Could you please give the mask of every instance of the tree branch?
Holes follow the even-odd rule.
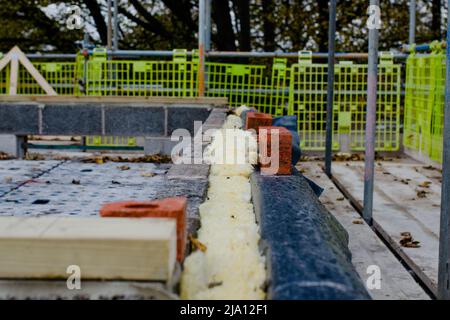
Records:
[[[106,45],[107,41],[107,28],[106,23],[103,16],[101,12],[100,6],[96,0],[84,0],[85,5],[86,5],[90,12],[92,16],[101,40],[102,44]]]

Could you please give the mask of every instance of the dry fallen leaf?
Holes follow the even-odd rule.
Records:
[[[401,238],[399,242],[401,246],[409,248],[420,248],[420,242],[414,240],[410,232],[403,232],[400,234]]]
[[[27,153],[25,157],[25,160],[40,161],[45,160],[45,156],[41,155],[42,154],[37,154]]]
[[[346,198],[343,197],[340,197],[340,198],[335,199],[338,201],[342,201]]]
[[[118,166],[117,168],[123,171],[130,170],[130,166],[126,165],[121,165],[123,166]]]
[[[363,220],[357,219],[355,220],[353,220],[352,223],[355,224],[360,224],[360,225],[364,224]]]
[[[92,157],[88,157],[82,160],[82,162],[87,163],[97,163],[97,160],[99,163],[110,162],[120,162],[143,163],[170,163],[172,160],[170,156],[160,155],[144,155],[146,156],[139,157],[123,158],[120,156],[115,157],[111,156],[98,156],[94,158]]]
[[[14,157],[4,152],[1,152],[0,150],[0,160],[9,160],[14,158]]]
[[[211,289],[218,286],[220,286],[224,283],[221,281],[219,282],[212,282],[208,284],[208,288]]]
[[[144,177],[152,177],[156,175],[155,173],[151,172],[145,172],[141,173],[141,176]]]
[[[94,160],[96,164],[103,164],[104,162],[103,157],[96,157]]]
[[[207,249],[207,247],[197,239],[189,235],[189,239],[196,249],[201,250],[199,251],[205,252]]]
[[[416,190],[416,193],[419,198],[426,198],[426,195],[430,192],[428,192],[424,190]]]
[[[431,181],[424,181],[423,183],[419,184],[419,187],[425,188],[429,188],[432,183]]]

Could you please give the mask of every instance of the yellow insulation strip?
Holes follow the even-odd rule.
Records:
[[[265,293],[263,289],[266,278],[265,259],[260,253],[258,245],[260,239],[259,230],[251,201],[251,189],[249,177],[253,169],[251,164],[256,162],[257,146],[255,137],[248,132],[238,129],[232,129],[232,135],[241,141],[245,140],[247,144],[232,143],[225,132],[230,130],[221,129],[216,133],[208,151],[212,165],[209,180],[209,186],[207,200],[199,207],[201,222],[201,227],[198,233],[198,240],[206,246],[206,251],[196,250],[185,260],[181,283],[181,299],[265,299]],[[223,150],[227,157],[238,159],[245,154],[246,163],[230,164],[227,159],[224,165],[220,160],[222,153],[216,150]],[[227,118],[224,128],[237,128],[242,126],[238,117],[232,115]]]

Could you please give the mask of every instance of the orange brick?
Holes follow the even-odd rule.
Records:
[[[103,217],[133,217],[137,218],[150,217],[175,218],[177,222],[177,260],[181,261],[184,259],[186,243],[186,219],[187,197],[176,197],[150,201],[126,201],[109,203],[104,205],[100,210],[100,215]]]
[[[259,146],[261,169],[261,174],[270,175],[276,174],[277,175],[288,175],[292,174],[292,133],[284,127],[268,126],[259,128],[258,137],[259,135]],[[269,159],[265,159],[265,157],[278,157],[279,161],[278,169],[274,173],[271,169],[272,161],[265,163]],[[278,150],[271,150],[272,139],[278,135],[279,145]],[[263,129],[267,131],[266,135],[262,134]]]
[[[259,127],[264,126],[271,126],[272,124],[272,115],[258,112],[248,112],[246,115],[246,121],[245,128],[246,130],[250,130],[252,129],[256,131],[257,134]]]

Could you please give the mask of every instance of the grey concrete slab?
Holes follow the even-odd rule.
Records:
[[[144,140],[144,154],[149,155],[155,155],[157,154],[170,156],[172,152],[172,149],[180,142],[176,141],[172,141],[170,137],[145,137]]]
[[[55,167],[61,164],[62,161],[53,160],[45,161],[33,161],[11,160],[0,161],[0,197],[6,193],[16,188],[27,181],[38,177]]]
[[[204,201],[207,185],[207,177],[195,180],[173,177],[169,179],[167,174],[172,164],[136,163],[124,163],[108,162],[103,164],[87,163],[82,163],[75,161],[62,162],[52,161],[2,161],[6,164],[0,171],[0,181],[10,181],[0,183],[0,190],[7,194],[0,198],[0,215],[29,216],[52,215],[97,217],[101,206],[108,202],[132,200],[143,201],[179,196],[186,196],[188,200],[187,214],[188,218],[188,233],[194,233],[198,227],[198,206]],[[40,166],[34,167],[33,163]]]
[[[173,165],[168,172],[168,179],[185,179],[189,180],[194,179],[207,179],[208,177],[210,166],[205,164],[180,164],[178,165]]]
[[[177,300],[177,296],[167,288],[165,284],[156,282],[102,281],[82,281],[80,290],[68,290],[66,281],[62,280],[49,281],[41,280],[0,280],[0,299],[21,299],[19,300],[30,299],[61,300],[61,299],[80,300],[138,300],[142,299]]]

